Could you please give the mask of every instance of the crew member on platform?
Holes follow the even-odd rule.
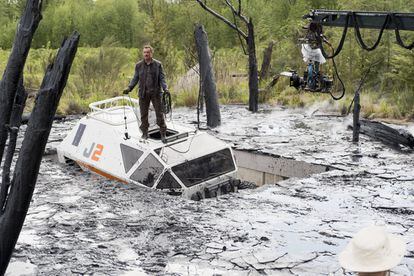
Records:
[[[134,87],[138,84],[139,105],[140,107],[141,123],[140,128],[142,132],[142,139],[148,139],[148,127],[149,129],[148,115],[150,102],[152,102],[156,115],[157,124],[160,129],[161,140],[165,143],[166,141],[166,132],[167,128],[162,110],[162,92],[168,92],[168,88],[165,79],[165,74],[161,62],[153,58],[153,48],[149,45],[143,46],[143,59],[136,64],[134,77],[130,82],[128,86],[123,92],[127,94],[132,91]]]

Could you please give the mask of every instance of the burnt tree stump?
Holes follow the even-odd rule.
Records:
[[[414,136],[406,130],[402,129],[396,129],[377,121],[360,120],[360,133],[368,136],[374,139],[378,140],[387,145],[396,148],[400,149],[402,145],[409,148],[414,149]],[[352,126],[349,127],[352,128]]]
[[[261,81],[262,80],[265,79],[269,74],[269,69],[270,69],[273,47],[275,43],[274,41],[271,41],[268,46],[264,51],[263,56],[263,60],[259,77]]]
[[[258,112],[258,93],[259,89],[258,78],[258,67],[257,63],[256,50],[254,32],[254,27],[252,19],[250,18],[247,24],[248,33],[247,37],[247,41],[249,61],[249,110],[253,112]]]
[[[0,166],[2,160],[9,130],[8,126],[19,80],[21,77],[31,44],[33,36],[41,19],[42,19],[41,12],[42,0],[28,0],[24,11],[19,23],[12,49],[8,62],[1,81],[0,82]]]
[[[198,55],[199,63],[199,71],[200,75],[201,89],[200,94],[204,96],[206,108],[207,120],[207,125],[212,128],[219,126],[221,123],[221,118],[217,92],[216,89],[216,83],[214,77],[213,68],[211,60],[211,53],[208,44],[208,37],[203,25],[197,25],[194,32]]]
[[[53,119],[62,93],[67,81],[72,63],[76,53],[80,35],[76,31],[69,39],[65,39],[57,55],[53,64],[49,65],[37,96],[35,106],[32,112],[16,164],[12,181],[11,182],[9,195],[0,216],[0,275],[4,274],[10,259],[26,216],[35,186],[42,157],[52,125]]]
[[[236,31],[239,37],[241,45],[245,54],[249,57],[248,61],[249,77],[249,110],[253,112],[258,112],[258,97],[259,89],[258,68],[256,54],[256,49],[254,33],[254,27],[252,19],[245,16],[242,12],[242,2],[243,1],[239,0],[237,8],[233,5],[231,1],[226,0],[225,3],[231,11],[233,16],[233,20],[230,20],[208,6],[207,1],[199,0],[195,0],[201,7]],[[245,25],[247,29],[247,35],[237,24],[236,18],[242,21]],[[245,42],[247,45],[247,52],[244,46]]]

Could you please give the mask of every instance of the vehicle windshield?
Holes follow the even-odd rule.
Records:
[[[186,162],[178,165],[172,168],[173,171],[186,187],[190,187],[205,181],[235,170],[235,167],[230,149],[224,149],[217,152],[192,160]]]

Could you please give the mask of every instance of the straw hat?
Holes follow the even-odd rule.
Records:
[[[404,241],[401,238],[391,234],[386,234],[384,227],[374,226],[370,226],[360,230],[346,247],[339,255],[339,262],[342,267],[348,270],[358,272],[377,272],[386,271],[398,265],[404,255],[406,246]]]

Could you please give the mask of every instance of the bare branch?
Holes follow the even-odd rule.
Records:
[[[243,38],[247,40],[247,36],[245,33],[232,23],[226,18],[210,8],[201,0],[196,0],[200,5],[201,7],[210,13],[214,16],[221,20],[225,23],[230,27],[238,32]]]
[[[244,16],[241,14],[241,0],[239,0],[239,4],[238,9],[237,11],[235,8],[230,1],[231,0],[225,0],[226,3],[230,8],[234,15],[236,15],[246,23],[244,24],[248,24],[248,19]]]
[[[233,13],[234,14],[238,15],[238,14],[234,7],[230,2],[229,0],[225,0],[225,2],[229,7]]]
[[[240,41],[241,46],[243,50],[243,53],[246,55],[248,55],[248,53],[245,48],[242,38],[238,32],[238,37]],[[237,23],[236,16],[233,12],[233,17],[234,23],[237,27]],[[249,37],[246,39],[246,43],[248,43]]]
[[[248,24],[250,20],[245,16],[241,14],[241,8],[239,8],[239,12],[238,16],[247,24]]]

